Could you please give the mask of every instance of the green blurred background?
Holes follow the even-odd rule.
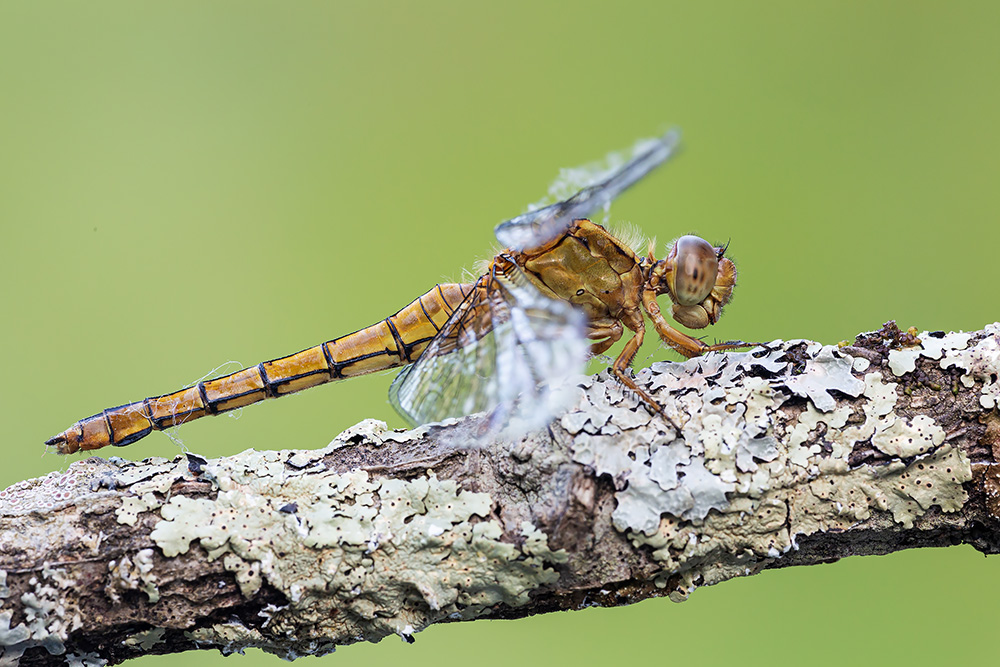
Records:
[[[67,460],[42,453],[42,440],[102,408],[179,388],[232,359],[246,365],[301,349],[372,323],[491,251],[493,226],[542,196],[559,167],[578,165],[676,124],[684,130],[684,154],[614,206],[611,219],[632,221],[662,241],[690,231],[730,245],[742,273],[734,302],[711,334],[720,339],[812,338],[833,343],[895,317],[904,328],[976,329],[997,319],[998,196],[1000,5],[994,2],[762,3],[434,3],[206,2],[0,3],[0,286],[5,379],[0,388],[5,457],[0,487],[67,466]],[[677,664],[920,663],[990,659],[1000,564],[962,546],[773,572],[700,590],[683,606],[656,599],[628,608],[561,613],[524,620],[433,626],[408,647],[396,638],[344,648],[323,660],[340,665],[381,664],[606,664],[656,659]],[[184,427],[177,434],[188,449],[211,457],[256,448],[319,447],[364,416],[402,424],[385,401],[389,376],[361,378]],[[178,445],[158,433],[118,454],[136,458],[178,453]],[[217,652],[142,659],[143,665],[216,664]],[[276,664],[277,658],[250,651],[240,664]],[[671,355],[648,342],[638,364]]]

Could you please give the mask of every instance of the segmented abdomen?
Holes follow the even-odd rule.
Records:
[[[161,430],[209,415],[219,414],[269,398],[278,397],[331,381],[406,365],[415,361],[472,288],[465,284],[440,284],[388,318],[356,332],[288,356],[265,362],[223,377],[200,382],[193,386],[168,394],[108,409],[83,420],[45,443],[61,454],[97,449],[109,445],[124,446],[140,439],[154,430]]]

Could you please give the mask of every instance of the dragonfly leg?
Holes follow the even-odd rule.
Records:
[[[656,294],[651,290],[645,290],[643,294],[643,302],[645,309],[662,341],[681,354],[686,357],[691,358],[713,351],[723,351],[755,346],[758,343],[748,343],[740,341],[732,341],[710,345],[675,329],[667,323],[655,298]]]
[[[619,320],[615,320],[610,323],[602,323],[596,324],[592,322],[586,336],[596,342],[591,345],[591,355],[594,356],[602,354],[621,338],[623,333],[623,326]]]
[[[637,385],[626,371],[630,366],[643,342],[645,325],[640,316],[639,326],[634,331],[634,335],[626,343],[624,348],[611,367],[612,373],[620,382],[637,395],[654,413],[658,413],[666,417],[663,407],[649,394]]]

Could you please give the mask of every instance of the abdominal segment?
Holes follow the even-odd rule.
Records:
[[[96,449],[109,445],[122,446],[135,442],[154,430],[162,430],[208,415],[220,414],[270,398],[278,397],[332,381],[406,365],[416,360],[473,287],[465,284],[440,284],[395,314],[375,324],[337,339],[215,379],[203,381],[179,391],[108,409],[80,421],[62,433],[45,442],[62,455]]]

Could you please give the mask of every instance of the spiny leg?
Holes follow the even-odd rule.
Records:
[[[641,322],[642,326],[634,330],[634,335],[626,342],[625,346],[611,367],[613,375],[624,385],[633,392],[655,413],[662,415],[667,421],[672,423],[661,405],[649,394],[637,385],[631,377],[626,373],[642,344],[644,336],[644,322]]]
[[[749,343],[741,341],[730,341],[711,345],[677,330],[670,326],[662,315],[653,291],[648,290],[643,293],[643,302],[645,309],[653,323],[655,329],[663,342],[684,356],[690,358],[696,357],[711,351],[724,351],[756,346],[760,343]]]
[[[625,347],[612,366],[612,372],[619,381],[638,395],[656,413],[663,414],[663,409],[650,395],[637,386],[634,381],[624,372],[630,365],[642,343],[644,331],[644,323],[640,318],[639,322],[641,326],[636,334],[627,342]],[[602,354],[621,338],[624,328],[620,320],[600,323],[591,322],[587,337],[598,340],[591,345],[591,355]]]
[[[613,323],[591,324],[586,336],[596,342],[591,345],[590,353],[593,357],[604,353],[623,336],[623,327],[620,321],[614,319]]]

